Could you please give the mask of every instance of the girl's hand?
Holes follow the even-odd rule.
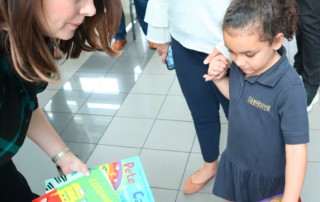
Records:
[[[90,174],[90,173],[87,166],[77,157],[71,152],[68,152],[68,153],[56,162],[56,165],[60,167],[64,174],[69,174],[78,171],[80,171],[84,173],[84,175],[89,176]]]
[[[208,74],[204,76],[204,77],[206,81],[217,80],[221,80],[226,74],[227,70],[230,66],[230,63],[227,58],[225,58],[222,54],[218,54],[220,55],[216,55],[211,61],[208,70]]]
[[[161,59],[164,64],[166,64],[166,58],[170,44],[172,43],[170,41],[169,43],[159,44],[155,44],[156,49],[157,47],[158,55],[161,56]]]

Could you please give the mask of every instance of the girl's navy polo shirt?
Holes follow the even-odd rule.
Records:
[[[246,78],[242,70],[233,63],[230,70],[230,97],[229,120],[227,147],[221,158],[213,192],[216,195],[231,201],[244,202],[259,201],[284,192],[284,183],[286,159],[285,150],[285,144],[303,144],[309,142],[309,132],[307,108],[306,95],[305,89],[302,81],[295,70],[290,64],[286,56],[286,49],[283,47],[278,51],[282,58],[276,64],[265,72],[259,75]]]
[[[11,71],[13,69],[9,64],[5,56],[5,51],[1,50],[0,63],[0,167],[6,164],[18,151],[22,145],[25,139],[27,133],[31,118],[32,112],[38,108],[37,94],[43,91],[47,85],[47,83],[43,83],[40,85],[36,85],[25,81]]]

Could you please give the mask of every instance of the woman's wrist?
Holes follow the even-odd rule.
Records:
[[[69,152],[70,152],[70,148],[69,147],[65,147],[65,148],[56,154],[52,159],[53,163],[55,163],[65,155]]]
[[[70,151],[67,153],[62,157],[58,160],[57,160],[55,164],[57,165],[55,166],[60,166],[60,167],[67,164],[69,160],[74,154]]]

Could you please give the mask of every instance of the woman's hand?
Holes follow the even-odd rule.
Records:
[[[60,167],[64,174],[69,174],[78,171],[80,171],[84,173],[84,175],[89,176],[90,174],[90,173],[87,166],[77,157],[71,152],[68,152],[68,153],[56,162],[56,165]]]
[[[209,64],[208,73],[208,74],[203,77],[207,80],[205,81],[217,80],[221,80],[225,75],[227,71],[231,64],[229,60],[223,55],[221,54],[219,50],[215,48],[211,54],[205,59],[204,64]]]
[[[170,44],[172,43],[170,41],[169,43],[159,44],[155,44],[156,49],[157,47],[158,55],[161,56],[161,59],[164,64],[166,64],[166,58]]]

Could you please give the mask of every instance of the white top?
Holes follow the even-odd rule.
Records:
[[[186,48],[209,54],[216,48],[226,57],[231,61],[229,53],[223,42],[222,25],[223,18],[226,11],[232,0],[149,0],[146,13],[145,20],[148,24],[148,28],[147,39],[155,43],[166,43],[171,41],[171,36],[181,43]]]

